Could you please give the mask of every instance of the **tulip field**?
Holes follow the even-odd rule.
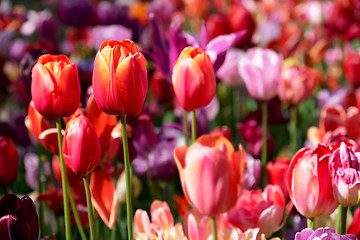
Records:
[[[0,0],[0,240],[263,240],[267,239],[302,240],[360,240],[360,0],[106,0]]]

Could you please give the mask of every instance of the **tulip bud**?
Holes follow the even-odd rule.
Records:
[[[33,68],[32,73],[31,93],[35,108],[40,114],[46,117],[68,116],[74,113],[79,106],[80,102],[80,92],[81,92],[77,66],[73,63],[64,55],[55,55],[45,54],[40,57]]]
[[[234,206],[240,194],[243,182],[246,162],[246,156],[245,152],[241,146],[239,152],[235,152],[233,146],[226,138],[221,136],[204,135],[189,147],[183,146],[176,148],[174,153],[175,159],[179,172],[183,190],[188,201],[193,207],[201,213],[208,216],[215,216],[228,210]]]
[[[199,48],[186,47],[182,51],[173,68],[172,80],[175,94],[177,99],[185,111],[193,111],[209,104],[215,95],[216,89],[216,83],[214,70],[210,58],[207,53]]]
[[[37,240],[39,233],[39,222],[38,217],[35,206],[32,200],[27,195],[20,199],[16,195],[10,194],[6,194],[0,201],[0,239],[5,240],[17,239],[32,240]]]
[[[333,194],[336,202],[342,206],[345,207],[353,206],[357,203],[359,194],[360,186],[360,153],[355,153],[352,148],[347,146],[343,141],[339,148],[335,150],[330,158],[329,163],[329,169],[332,179]]]
[[[323,217],[329,216],[336,208],[338,206],[334,199],[331,183],[331,178],[328,167],[329,159],[332,153],[330,149],[326,145],[320,144],[311,148],[304,148],[299,150],[291,160],[287,174],[287,185],[291,199],[299,213],[308,218]]]
[[[16,179],[18,171],[18,160],[19,158],[18,153],[13,142],[10,138],[7,138],[0,136],[0,185],[5,186],[7,186],[13,183]]]
[[[91,123],[86,116],[76,113],[67,124],[63,141],[63,157],[66,165],[70,168],[77,174],[82,175],[86,175],[93,171],[98,164],[100,160],[101,154],[101,146],[100,141],[96,133],[94,128]]]
[[[269,100],[276,96],[278,87],[280,80],[281,76],[281,72],[282,56],[270,49],[250,48],[246,53],[240,60],[239,67],[239,72],[245,83],[247,89],[250,95],[258,100]]]
[[[100,109],[106,113],[116,115],[122,115],[132,117],[137,116],[141,110],[147,93],[148,85],[146,65],[146,61],[142,53],[137,48],[135,44],[130,40],[124,40],[120,42],[112,40],[103,42],[95,58],[92,81],[95,100]]]

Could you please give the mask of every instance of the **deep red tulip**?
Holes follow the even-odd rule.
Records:
[[[252,35],[253,35],[255,31],[256,25],[255,21],[251,14],[245,7],[240,4],[235,4],[235,3],[230,6],[230,11],[227,16],[228,16],[228,20],[231,32],[242,31],[240,30],[245,30],[247,31],[243,39],[241,40],[240,40],[239,44],[244,45],[248,45],[251,43]]]
[[[206,52],[199,48],[185,47],[174,65],[173,70],[172,79],[175,95],[182,107],[187,111],[192,111],[208,105],[215,95],[216,87],[215,73],[209,56]]]
[[[19,156],[15,146],[13,142],[10,138],[7,138],[0,136],[0,185],[5,186],[7,186],[11,184],[16,180],[18,171],[18,162]]]
[[[94,128],[89,120],[85,115],[77,113],[71,119],[67,124],[63,141],[63,157],[66,165],[72,169],[76,173],[80,175],[86,175],[93,171],[98,164],[100,160],[101,154],[101,146],[100,141],[96,133]]]
[[[80,94],[81,92],[77,66],[73,63],[64,55],[55,55],[45,54],[39,58],[32,71],[32,83],[31,88],[32,98],[35,107],[40,114],[46,117],[68,116],[74,113],[79,106],[80,102]]]
[[[182,146],[176,148],[174,154],[176,163],[178,167],[183,190],[188,201],[191,205],[201,213],[208,216],[215,216],[228,210],[234,206],[240,194],[242,187],[245,172],[246,154],[244,150],[241,146],[239,151],[235,152],[231,143],[224,137],[217,135],[204,135],[199,138],[190,147]]]
[[[0,201],[0,240],[11,240],[15,239],[30,240],[37,240],[39,233],[39,222],[38,217],[35,206],[31,198],[26,195],[20,199],[15,195],[11,194],[6,194]]]
[[[347,55],[344,60],[344,64],[343,65],[346,78],[347,81],[351,86],[356,87],[360,86],[360,54],[354,52]]]
[[[93,88],[95,100],[100,109],[108,114],[119,115],[123,115],[131,117],[137,116],[141,110],[147,93],[148,85],[146,65],[146,61],[142,53],[137,48],[135,44],[130,40],[124,40],[120,42],[112,40],[103,42],[95,58],[93,73]]]
[[[326,145],[320,144],[311,148],[303,148],[298,151],[293,158],[290,163],[287,175],[287,185],[291,199],[299,213],[308,218],[323,217],[329,216],[334,211],[338,205],[334,200],[330,174],[328,166],[330,155],[331,157],[332,151]]]

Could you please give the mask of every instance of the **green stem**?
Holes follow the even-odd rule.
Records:
[[[189,131],[188,128],[188,112],[184,110],[183,123],[183,129],[184,127],[183,131],[185,140],[185,145],[188,146],[190,145],[189,141],[188,132]]]
[[[66,186],[70,202],[70,204],[76,224],[82,240],[87,240],[87,238],[82,226],[82,224],[77,210],[75,201],[72,194],[68,181],[67,182]]]
[[[114,180],[114,185],[116,186],[118,178],[118,159],[119,158],[115,157],[114,162],[114,177],[113,182]]]
[[[297,107],[295,104],[293,107],[292,105],[291,114],[290,131],[290,145],[292,150],[296,151],[297,149]]]
[[[263,146],[262,144],[261,161],[262,169],[261,180],[262,188],[265,188],[267,181],[266,167],[267,161],[267,138],[268,124],[267,122],[268,118],[267,103],[265,100],[262,104],[262,140]]]
[[[212,230],[213,240],[217,240],[217,230],[216,221],[216,217],[211,217],[211,222]]]
[[[46,161],[46,157],[43,155],[41,155],[39,160],[38,179],[39,189],[39,193],[41,194],[46,191],[45,190],[46,178],[44,168],[44,161]],[[45,216],[45,203],[44,201],[40,201],[39,208],[39,218],[40,232],[40,236],[44,236],[47,234],[46,231],[46,227],[44,222]]]
[[[130,166],[128,150],[127,134],[126,129],[126,116],[120,116],[121,121],[122,133],[123,148],[124,156],[125,173],[126,179],[126,201],[127,213],[128,233],[128,238],[129,240],[133,240],[133,226],[132,205],[132,199],[131,201],[132,192],[130,170]]]
[[[346,234],[346,227],[347,211],[347,207],[342,207],[340,204],[338,207],[338,213],[336,225],[336,231],[337,233],[342,235]]]
[[[90,229],[90,239],[93,240],[96,238],[96,232],[95,223],[94,214],[92,206],[90,191],[88,177],[86,174],[84,177],[83,175],[83,179],[86,195],[87,204],[88,210],[88,214]]]
[[[196,140],[196,113],[194,109],[192,112],[192,142],[194,143]]]
[[[57,117],[56,125],[58,132],[58,137],[59,153],[59,157],[61,173],[63,190],[63,198],[64,212],[65,228],[65,232],[66,240],[70,240],[71,238],[71,234],[70,215],[68,197],[68,195],[66,189],[66,178],[67,180],[65,164],[63,159],[62,148],[62,144],[61,123],[61,117]]]
[[[307,227],[313,229],[314,229],[314,218],[307,218]]]

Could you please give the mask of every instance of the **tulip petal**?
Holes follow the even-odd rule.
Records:
[[[112,180],[106,172],[102,168],[98,167],[91,173],[90,182],[90,189],[92,202],[97,212],[107,226],[112,229],[115,228],[118,205],[118,198],[115,187]]]

